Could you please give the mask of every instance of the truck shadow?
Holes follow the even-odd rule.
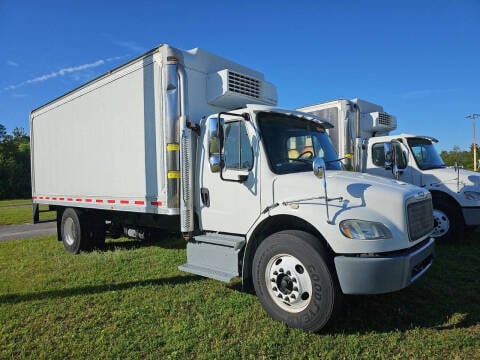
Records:
[[[461,242],[454,244],[437,245],[434,263],[427,273],[409,288],[391,294],[371,295],[344,296],[341,310],[330,326],[322,330],[320,334],[364,334],[375,332],[405,331],[417,328],[428,328],[441,331],[456,328],[465,328],[480,324],[480,260],[480,233],[471,233],[465,235]],[[241,282],[237,281],[227,286],[232,290],[242,292]]]
[[[203,279],[194,275],[188,275],[184,276],[175,276],[166,278],[150,279],[120,283],[118,284],[107,284],[69,288],[35,292],[22,294],[12,294],[0,295],[0,304],[16,304],[21,302],[42,300],[51,299],[59,299],[66,298],[78,295],[86,295],[97,294],[112,291],[120,291],[138,287],[151,286],[175,285],[184,284],[194,281],[200,281]]]
[[[106,252],[110,251],[123,250],[133,249],[145,247],[158,247],[166,249],[186,249],[186,241],[180,238],[180,236],[172,234],[157,234],[144,240],[132,239],[126,238],[124,237],[116,239],[111,238],[107,237],[105,244],[102,248],[94,250]]]
[[[480,261],[480,244],[477,233],[458,244],[440,245],[436,246],[436,257],[431,269],[426,273],[424,277],[410,287],[402,291],[390,294],[366,296],[345,296],[343,310],[328,332],[337,333],[367,333],[373,331],[383,332],[387,331],[406,330],[420,327],[441,330],[474,326],[480,323]]]

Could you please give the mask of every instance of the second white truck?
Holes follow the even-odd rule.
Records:
[[[48,204],[57,211],[58,236],[67,251],[74,253],[104,244],[106,234],[145,237],[152,228],[170,228],[182,233],[187,241],[187,261],[180,270],[224,281],[240,275],[245,288],[253,287],[267,313],[290,326],[315,331],[326,325],[338,308],[342,294],[376,294],[396,291],[407,287],[424,274],[432,264],[434,242],[430,236],[433,226],[431,194],[426,190],[394,180],[343,171],[326,131],[333,125],[323,118],[302,112],[277,108],[275,87],[264,80],[263,74],[200,49],[186,51],[163,45],[32,111],[30,120],[31,136],[33,200],[35,213],[38,219],[38,204]]]
[[[480,174],[462,168],[447,168],[433,145],[438,141],[433,137],[410,134],[388,135],[397,128],[397,121],[394,116],[385,112],[383,107],[360,99],[347,100],[338,99],[300,108],[299,110],[327,118],[336,126],[328,131],[333,143],[341,158],[345,158],[345,165],[358,171],[389,178],[395,178],[425,188],[431,192],[433,200],[435,227],[432,235],[440,241],[453,241],[462,237],[465,228],[480,226]],[[386,146],[387,152],[391,165],[385,167]]]

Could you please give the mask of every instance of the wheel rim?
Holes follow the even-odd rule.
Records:
[[[273,257],[267,264],[265,272],[265,281],[269,294],[275,303],[281,308],[286,311],[294,313],[304,310],[310,303],[312,296],[312,283],[306,267],[294,256],[286,254],[281,254]]]
[[[67,245],[71,246],[74,244],[75,240],[75,226],[74,222],[72,218],[68,217],[64,222],[63,226],[64,234],[64,239],[67,244]]]
[[[449,231],[450,227],[450,222],[448,217],[443,211],[436,209],[435,208],[433,212],[434,220],[434,229],[432,235],[434,237],[440,237],[444,235]]]

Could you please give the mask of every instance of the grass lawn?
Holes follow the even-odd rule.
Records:
[[[65,252],[62,244],[51,237],[0,243],[0,359],[30,358],[35,359],[93,358],[210,359],[226,358],[345,359],[366,358],[403,359],[480,359],[480,236],[471,236],[459,245],[438,246],[434,265],[426,275],[411,287],[398,293],[379,296],[346,297],[344,310],[333,326],[319,334],[312,334],[289,328],[270,319],[264,312],[254,295],[240,292],[240,281],[226,284],[180,272],[176,267],[185,261],[184,241],[173,238],[145,243],[124,239],[108,241],[106,250],[74,255]]]
[[[19,205],[30,205],[32,204],[32,200],[30,199],[15,199],[13,200],[0,200],[0,207],[4,206]]]
[[[31,223],[32,221],[32,200],[2,200],[0,203],[0,225],[9,225]],[[40,212],[40,220],[54,219],[56,215],[55,216],[55,212]],[[48,205],[40,205],[40,211],[48,211]]]

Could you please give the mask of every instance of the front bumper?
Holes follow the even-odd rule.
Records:
[[[465,224],[468,226],[479,226],[480,224],[480,207],[464,207],[463,209],[462,207],[463,218],[464,216]]]
[[[387,254],[381,254],[378,256],[337,256],[334,260],[335,265],[341,289],[344,294],[377,294],[397,291],[409,286],[429,269],[432,263],[434,251],[434,240],[431,238],[419,246],[416,246],[401,253]]]

